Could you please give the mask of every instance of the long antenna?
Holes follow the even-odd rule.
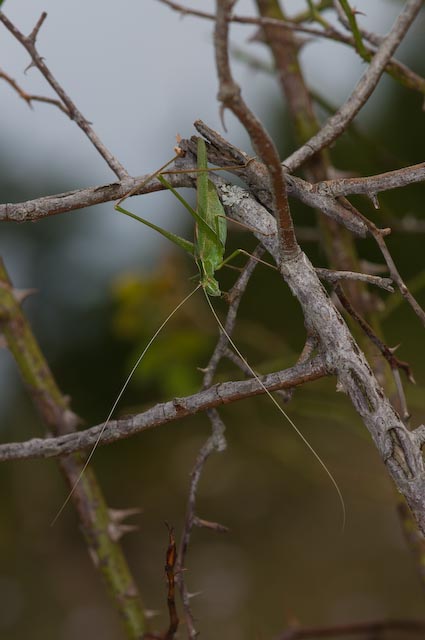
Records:
[[[283,415],[300,438],[314,456],[326,473],[336,490],[342,509],[342,531],[344,531],[346,522],[346,506],[340,489],[334,477],[322,459],[309,442],[290,417],[285,411],[266,387],[241,353],[226,330],[218,316],[207,294],[204,289],[205,297],[212,313],[217,323],[236,353],[252,374],[263,390],[279,411]]]
[[[149,341],[141,354],[136,361],[126,379],[119,393],[116,398],[108,415],[102,426],[94,444],[83,467],[78,476],[67,497],[52,521],[51,526],[55,524],[74,493],[93,456],[106,428],[109,423],[114,412],[132,377],[138,366],[155,340],[162,330],[173,316],[198,290],[202,286],[199,283],[171,312],[156,331]]]

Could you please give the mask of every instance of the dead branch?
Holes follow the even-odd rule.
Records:
[[[346,129],[355,116],[359,112],[375,89],[388,62],[402,40],[421,9],[423,4],[422,0],[408,0],[405,4],[389,33],[382,41],[375,54],[369,66],[359,81],[348,99],[335,115],[330,118],[317,134],[283,161],[282,166],[290,172],[294,171],[314,155],[334,142]]]
[[[255,378],[245,381],[228,382],[216,385],[193,395],[158,404],[145,412],[126,418],[110,421],[103,433],[99,446],[129,437],[142,431],[160,426],[209,409],[264,393],[263,389]],[[0,445],[0,461],[55,457],[92,448],[95,443],[104,424],[103,423],[83,431],[56,438],[35,438],[23,443],[9,443]],[[307,363],[282,371],[261,377],[261,381],[269,391],[274,391],[300,385],[327,375],[327,372],[321,357],[316,357]]]
[[[66,112],[70,119],[75,121],[89,139],[112,170],[120,179],[127,177],[128,173],[121,164],[106,147],[94,131],[90,123],[83,115],[56,79],[46,64],[43,57],[39,55],[36,45],[36,41],[39,31],[47,16],[47,13],[43,12],[34,28],[29,36],[25,36],[5,15],[1,10],[0,12],[0,20],[6,28],[28,52],[31,58],[30,66],[36,67],[42,74],[58,96],[62,102],[64,106],[62,110]]]

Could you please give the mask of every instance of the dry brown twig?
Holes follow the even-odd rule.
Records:
[[[144,412],[130,417],[110,421],[103,433],[99,446],[127,438],[137,433],[179,420],[187,416],[226,404],[264,393],[263,389],[257,381],[252,379],[244,381],[234,381],[218,384],[198,393],[159,404]],[[0,445],[0,461],[55,457],[78,451],[88,450],[92,448],[98,437],[100,430],[104,427],[103,423],[83,431],[56,438],[36,438],[20,443],[9,443]],[[288,388],[321,378],[328,374],[321,357],[317,357],[307,363],[261,377],[261,381],[269,391]]]
[[[0,78],[4,79],[15,91],[28,105],[32,109],[32,102],[39,102],[51,104],[58,108],[67,115],[69,115],[68,111],[60,101],[49,97],[32,94],[28,94],[25,90],[21,88],[15,80],[4,71],[5,70],[0,69]]]
[[[264,128],[262,124],[249,108],[242,97],[240,88],[233,78],[230,66],[228,41],[229,25],[229,17],[234,4],[234,0],[222,0],[216,4],[216,21],[214,35],[215,56],[219,87],[218,98],[221,103],[221,116],[226,108],[231,110],[245,128],[250,137],[254,149],[266,167],[270,182],[273,208],[278,224],[277,228],[280,247],[280,256],[282,260],[289,259],[298,254],[299,248],[295,235],[287,195],[286,186],[281,169],[279,156],[274,143]]]
[[[184,577],[185,559],[190,541],[192,530],[194,526],[209,528],[222,533],[228,530],[217,523],[211,523],[196,517],[196,496],[199,483],[206,461],[215,451],[220,452],[226,448],[225,431],[225,426],[216,409],[210,409],[206,412],[211,424],[212,433],[201,448],[199,452],[192,470],[184,523],[179,549],[177,562],[178,582],[185,612],[186,623],[190,640],[195,640],[197,634],[190,604],[190,597]],[[204,371],[203,390],[210,387],[220,361],[226,353],[228,346],[228,336],[232,335],[235,325],[240,302],[253,272],[264,252],[263,248],[259,245],[248,262],[232,289],[226,296],[229,306],[227,316],[224,325],[226,333],[220,331],[220,336],[207,366]],[[248,373],[250,378],[252,373]]]

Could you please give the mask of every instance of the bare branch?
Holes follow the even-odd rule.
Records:
[[[42,74],[59,97],[65,107],[64,110],[67,114],[83,131],[118,178],[122,179],[128,176],[128,172],[106,147],[94,131],[89,122],[78,109],[71,99],[53,75],[45,63],[44,58],[39,55],[36,46],[36,40],[39,30],[48,14],[43,13],[29,36],[25,36],[5,15],[1,10],[0,12],[0,20],[8,30],[22,45],[28,52],[31,58],[31,66],[35,66]]]
[[[136,585],[118,540],[119,536],[130,526],[117,523],[117,513],[113,522],[100,486],[92,468],[88,468],[83,480],[78,486],[72,498],[93,564],[103,579],[124,623],[129,638],[139,638],[146,629],[143,605]],[[0,258],[0,329],[15,360],[26,388],[48,432],[64,437],[75,436],[79,418],[69,409],[69,399],[61,393],[18,302],[4,266]],[[69,485],[73,486],[84,465],[84,461],[79,454],[58,458],[59,466]],[[121,518],[126,517],[127,511]],[[116,535],[111,535],[112,530]]]
[[[212,433],[200,450],[191,474],[191,478],[185,518],[177,562],[180,590],[184,607],[187,627],[190,640],[195,640],[197,634],[191,609],[189,596],[183,572],[187,552],[193,526],[206,526],[205,521],[197,517],[195,512],[197,489],[206,461],[214,451],[222,451],[226,448],[225,431],[225,426],[216,409],[208,409],[207,413],[212,427]],[[226,333],[221,333],[218,341],[208,364],[204,371],[203,389],[210,387],[218,365],[227,350],[228,338],[233,332],[240,301],[245,291],[251,276],[257,264],[257,259],[263,255],[264,249],[259,245],[243,270],[240,276],[227,297],[230,304],[225,323]],[[210,522],[207,528],[213,528],[217,531],[223,532],[226,528],[216,523],[212,526]],[[248,376],[253,376],[250,370]]]
[[[390,349],[376,334],[372,328],[354,308],[344,293],[343,289],[340,285],[336,285],[334,289],[342,305],[350,315],[359,325],[368,337],[379,350],[389,364],[392,369],[402,369],[410,382],[414,384],[415,382],[410,365],[406,362],[401,360],[394,355],[394,349]]]
[[[214,38],[217,70],[219,82],[219,92],[218,97],[222,104],[222,108],[229,108],[239,120],[249,134],[253,147],[266,166],[270,180],[273,203],[273,209],[278,222],[278,232],[280,248],[280,259],[290,259],[300,251],[295,235],[286,191],[286,187],[281,170],[279,156],[273,141],[261,123],[248,107],[242,97],[240,88],[234,81],[230,67],[228,49],[228,21],[234,0],[217,0],[216,8],[216,25]]]
[[[348,99],[335,115],[330,118],[317,134],[296,151],[283,161],[282,165],[290,172],[294,171],[311,157],[337,139],[346,129],[349,124],[364,105],[376,87],[385,68],[392,55],[404,37],[423,5],[423,0],[407,0],[404,7],[387,36],[382,41],[368,68],[359,81]]]
[[[22,89],[14,79],[7,74],[4,70],[0,69],[0,78],[3,78],[15,91],[32,109],[32,102],[35,101],[51,104],[59,108],[63,112],[67,115],[69,115],[68,111],[59,100],[58,100],[44,96],[29,94]]]
[[[119,182],[86,188],[43,197],[20,203],[8,203],[0,205],[0,222],[32,222],[50,216],[68,212],[107,202],[114,201],[127,195],[130,190],[139,187],[133,195],[139,195],[164,190],[164,186],[156,179],[144,184],[149,175],[134,178],[128,177]],[[186,174],[170,175],[168,181],[174,187],[193,186],[193,180]]]
[[[166,558],[165,571],[168,585],[167,600],[169,615],[169,626],[166,633],[165,632],[164,640],[173,640],[178,629],[179,621],[175,600],[175,581],[176,573],[175,569],[177,556],[176,542],[174,532],[174,528],[167,525],[169,533],[169,543],[166,554]]]
[[[255,258],[261,258],[264,253],[264,249],[259,245],[253,253],[254,257],[249,260],[238,279],[226,297],[230,305],[224,326],[227,334],[231,336],[235,326],[237,314],[240,302],[253,272],[258,263]],[[212,383],[218,365],[225,352],[228,345],[228,338],[224,333],[220,333],[219,339],[205,371],[203,383],[203,389],[208,388]],[[251,377],[251,372],[248,377]]]
[[[255,378],[246,381],[228,382],[217,385],[193,395],[159,404],[143,413],[126,418],[111,421],[104,430],[99,446],[123,439],[146,430],[154,428],[209,409],[264,393],[263,389]],[[103,423],[86,430],[55,438],[41,439],[37,438],[21,443],[9,443],[0,445],[0,461],[16,459],[46,458],[64,455],[77,451],[91,449],[95,443],[104,424]],[[288,388],[324,377],[327,373],[321,357],[317,357],[307,363],[261,377],[261,381],[269,391]]]
[[[394,292],[394,289],[391,285],[393,281],[389,278],[384,278],[368,274],[348,271],[337,271],[320,268],[315,268],[316,272],[320,278],[332,283],[335,283],[341,280],[355,280],[375,285],[390,292]]]
[[[258,16],[259,17],[237,15],[232,13],[229,18],[229,22],[264,27],[272,27],[284,30],[297,32],[338,42],[352,47],[356,45],[354,37],[338,31],[335,27],[328,23],[323,29],[319,29],[301,24],[302,20],[287,19],[283,20],[277,18]],[[386,66],[385,70],[405,87],[425,94],[425,79],[420,76],[394,58],[390,58]],[[169,0],[157,0],[184,16],[189,15],[204,19],[215,20],[214,14],[197,10]],[[377,46],[382,42],[382,38],[360,30],[361,35]],[[365,46],[364,58],[369,61],[376,50]],[[304,20],[308,20],[311,16],[299,16]]]
[[[362,194],[372,197],[381,192],[406,186],[412,184],[425,181],[425,162],[372,176],[356,178],[344,178],[333,180],[328,180],[315,183],[311,188],[313,192],[336,197],[349,195]]]
[[[225,435],[224,437],[225,426],[220,417],[217,409],[208,409],[207,414],[211,423],[212,429],[212,433],[200,450],[197,456],[194,466],[192,470],[184,524],[177,560],[177,568],[178,582],[185,612],[186,623],[190,640],[195,640],[198,634],[195,628],[194,620],[190,604],[190,598],[184,577],[185,559],[189,544],[192,530],[194,526],[205,526],[205,521],[198,518],[195,514],[197,490],[206,461],[215,451],[219,452],[224,450],[226,446]],[[215,523],[214,529],[223,532],[227,529]]]

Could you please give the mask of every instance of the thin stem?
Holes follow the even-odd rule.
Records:
[[[31,58],[31,66],[35,66],[42,74],[59,97],[66,109],[67,115],[80,127],[115,174],[121,179],[127,177],[128,173],[121,164],[106,147],[94,131],[89,122],[79,110],[66,92],[56,79],[46,64],[43,57],[39,55],[36,46],[36,40],[40,29],[48,13],[43,12],[39,20],[30,35],[26,37],[0,10],[0,20],[8,30],[22,45],[28,52]]]
[[[273,203],[273,209],[277,218],[281,260],[291,259],[299,253],[299,247],[295,235],[287,195],[285,182],[281,168],[278,152],[271,138],[261,123],[249,108],[242,97],[240,88],[235,82],[231,73],[228,48],[229,18],[234,2],[233,0],[217,0],[216,7],[216,23],[214,35],[216,65],[219,82],[219,92],[218,97],[222,104],[222,113],[225,108],[229,108],[244,126],[250,137],[254,149],[266,166],[270,180]]]
[[[78,515],[88,548],[95,567],[101,574],[126,629],[127,637],[131,640],[138,640],[146,629],[144,611],[138,590],[117,539],[125,530],[125,525],[113,525],[108,508],[92,468],[88,470],[73,496],[73,503]],[[0,329],[4,336],[9,349],[14,357],[25,385],[48,431],[60,437],[79,437],[75,430],[80,419],[69,409],[69,401],[60,391],[28,323],[15,297],[13,288],[2,261],[0,259]],[[58,463],[69,485],[73,485],[84,465],[84,458],[77,453],[73,455],[59,458]],[[116,535],[110,535],[113,529]]]
[[[187,416],[264,393],[264,388],[254,379],[242,381],[232,381],[219,384],[198,393],[156,405],[145,412],[126,418],[110,421],[99,442],[99,447],[128,437],[137,433],[179,420]],[[104,423],[79,432],[58,437],[41,439],[36,438],[20,443],[9,443],[0,445],[0,460],[46,458],[60,456],[78,451],[90,449],[96,441]],[[307,363],[261,377],[262,384],[270,391],[290,388],[327,376],[327,370],[321,357],[317,356]]]
[[[342,135],[350,123],[366,102],[375,89],[384,70],[391,57],[406,34],[409,28],[423,6],[423,0],[408,0],[389,33],[383,40],[367,69],[359,81],[348,99],[335,115],[330,118],[317,134],[313,136],[300,148],[283,161],[283,165],[288,171],[293,172],[315,154],[329,145]]]

